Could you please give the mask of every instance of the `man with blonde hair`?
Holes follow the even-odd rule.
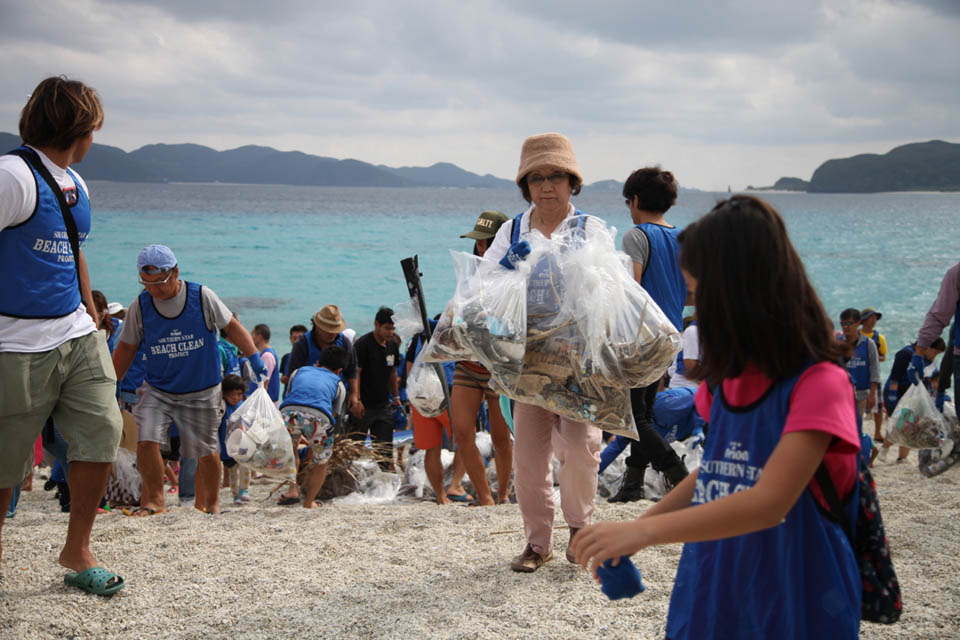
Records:
[[[92,527],[120,441],[122,421],[116,398],[116,380],[105,338],[97,329],[97,311],[93,303],[87,265],[80,247],[91,228],[91,212],[87,186],[68,166],[82,160],[92,146],[93,134],[103,123],[103,111],[97,92],[80,82],[52,76],[39,83],[21,113],[19,129],[24,145],[0,158],[0,270],[5,284],[0,289],[0,518],[0,530],[15,488],[33,469],[33,445],[50,416],[68,444],[71,507],[66,540],[58,558],[61,565],[73,571],[63,579],[67,584],[101,595],[111,595],[125,586],[121,577],[97,565],[90,549]]]

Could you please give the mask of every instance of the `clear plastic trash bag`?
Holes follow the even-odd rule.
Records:
[[[443,387],[446,381],[442,381],[437,371],[437,365],[425,362],[421,352],[415,360],[407,380],[407,396],[412,406],[422,415],[426,417],[435,417],[441,415],[446,409],[446,400]]]
[[[585,215],[588,227],[573,226],[574,217],[552,234],[551,241],[564,290],[571,293],[560,297],[555,323],[560,324],[572,321],[578,328],[583,340],[584,374],[599,373],[611,383],[633,388],[649,386],[659,380],[674,360],[681,347],[681,335],[647,292],[633,278],[631,258],[615,249],[616,229],[605,225],[602,220]]]
[[[629,388],[613,384],[597,373],[590,374],[583,371],[582,339],[573,323],[547,331],[531,331],[528,335],[521,374],[510,384],[504,385],[497,376],[491,376],[490,385],[496,392],[519,402],[535,405],[580,422],[590,423],[608,432],[634,439],[638,437],[632,414]]]
[[[281,416],[262,383],[230,416],[227,423],[226,447],[228,455],[246,468],[271,477],[284,480],[296,480],[296,459],[291,439]]]
[[[530,258],[536,258],[546,250],[546,241],[542,237],[531,242],[531,254],[513,270],[506,269],[494,262],[462,252],[451,252],[457,279],[456,293],[447,305],[423,353],[424,362],[462,361],[478,361],[507,384],[518,375],[522,367],[527,321],[527,305],[526,286],[531,264]]]
[[[409,300],[394,305],[394,313],[391,318],[394,324],[395,330],[401,341],[401,344],[405,344],[409,338],[424,331],[418,301],[411,297]]]
[[[923,385],[911,385],[899,401],[886,424],[884,437],[893,443],[912,448],[923,449],[933,449],[941,446],[946,435],[947,424],[942,414],[937,410],[933,400]]]

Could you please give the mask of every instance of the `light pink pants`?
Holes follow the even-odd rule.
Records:
[[[602,435],[602,431],[593,425],[574,421],[533,405],[517,402],[514,408],[515,439],[514,452],[515,488],[524,524],[526,540],[538,554],[544,555],[551,550],[554,515],[552,458],[555,454],[560,463],[558,477],[563,518],[570,527],[581,528],[589,524],[595,505]]]

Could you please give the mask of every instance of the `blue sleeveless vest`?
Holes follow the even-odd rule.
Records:
[[[296,372],[292,382],[288,386],[288,394],[280,405],[281,410],[286,406],[297,405],[311,407],[321,411],[329,417],[332,423],[335,419],[333,412],[333,404],[340,379],[338,375],[325,368],[308,365],[300,368]]]
[[[679,248],[677,237],[681,231],[676,228],[670,228],[650,223],[644,223],[635,227],[643,231],[649,242],[649,258],[640,283],[662,310],[678,331],[683,331],[683,311],[687,295],[687,286],[679,266],[678,254]]]
[[[308,366],[315,366],[320,357],[322,349],[318,348],[315,343],[313,337],[313,328],[305,334],[308,347]],[[345,336],[340,332],[335,339],[333,345],[340,347],[345,349]]]
[[[687,387],[667,388],[656,394],[653,410],[654,426],[656,430],[666,442],[681,441],[692,436],[702,434],[705,422],[700,416],[694,405],[695,390]]]
[[[228,343],[218,337],[217,342],[220,361],[223,376],[230,375],[242,376],[242,372],[240,360],[235,349]]]
[[[855,389],[860,390],[870,389],[869,360],[869,350],[868,339],[865,338],[858,341],[854,353],[845,365],[852,379]]]
[[[59,318],[73,313],[81,304],[77,269],[63,217],[57,197],[46,182],[31,165],[27,163],[34,176],[37,190],[37,204],[30,218],[23,222],[0,231],[0,270],[5,282],[0,289],[0,315],[29,319]],[[77,202],[71,207],[81,246],[89,232],[91,224],[90,202],[75,173],[66,169],[76,184]]]
[[[272,347],[269,347],[260,352],[261,358],[265,353],[269,352],[273,354],[276,364],[274,370],[266,385],[267,391],[271,399],[275,402],[279,400],[280,390],[280,374],[279,369],[280,359],[276,352]]]
[[[537,329],[549,327],[551,319],[558,313],[565,288],[562,278],[553,277],[559,272],[556,263],[556,255],[546,255],[534,266],[529,276],[527,292],[527,307],[528,327]],[[524,213],[520,213],[514,219],[511,230],[511,244],[519,241],[520,235],[521,221]],[[585,227],[587,217],[580,211],[575,209],[578,229],[582,231]]]
[[[279,401],[280,390],[279,358],[276,353],[272,348],[268,348],[258,353],[262,356],[269,351],[273,354],[277,364],[271,376],[268,380],[266,386],[267,393],[274,402]],[[259,386],[257,381],[251,379],[246,395],[251,395]],[[246,357],[241,357],[239,361],[241,370],[243,369],[243,365],[250,360]]]
[[[145,343],[142,341],[138,348],[134,358],[124,377],[120,382],[120,390],[126,392],[135,392],[141,385],[144,379],[146,372],[146,364],[147,360]]]
[[[957,309],[955,313],[954,320],[954,327],[953,336],[954,346],[955,350],[960,348],[960,302],[958,302]]]
[[[678,567],[667,620],[666,635],[673,640],[776,638],[782,640],[820,638],[856,640],[861,613],[861,582],[857,561],[842,526],[825,517],[808,487],[778,526],[761,531],[719,540],[685,544]],[[797,377],[774,384],[762,398],[746,408],[729,407],[724,399],[721,386],[717,387],[710,415],[710,427],[691,505],[708,502],[753,486],[781,437]],[[858,498],[855,494],[849,501],[847,515],[853,524]]]
[[[146,345],[147,362],[146,367],[146,380],[154,387],[168,393],[181,394],[203,390],[220,383],[222,377],[216,333],[207,328],[203,313],[201,286],[195,283],[185,281],[186,301],[183,311],[176,318],[165,318],[154,307],[152,296],[144,290],[139,297],[143,328],[143,341]]]

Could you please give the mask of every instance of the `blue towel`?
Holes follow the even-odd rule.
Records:
[[[601,580],[602,592],[611,600],[634,597],[645,590],[641,573],[632,562],[628,556],[621,556],[618,565],[614,567],[611,560],[607,560],[599,569],[597,573]]]

